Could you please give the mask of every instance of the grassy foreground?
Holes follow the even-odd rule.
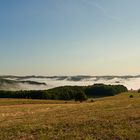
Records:
[[[81,103],[76,103],[73,101],[64,102],[66,101],[55,101],[16,99],[0,99],[0,140],[138,140],[140,137],[140,94],[136,93],[132,93],[135,98],[129,98],[129,93],[124,93],[119,95],[97,99],[92,102],[89,101]]]

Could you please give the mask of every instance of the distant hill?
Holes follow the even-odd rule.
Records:
[[[37,79],[42,78],[40,79],[46,78],[60,80],[65,80],[65,79],[69,81],[80,81],[84,79],[95,78],[97,79],[95,80],[99,79],[103,79],[110,80],[116,78],[128,79],[129,78],[140,78],[140,75],[132,76],[133,75],[118,76],[113,75],[115,76],[88,76],[84,75],[70,76],[38,76],[34,75],[26,76],[19,76],[7,75],[3,75],[5,76],[0,76],[0,78],[5,79],[11,79],[22,80],[34,78],[39,78]]]
[[[16,90],[24,88],[23,87],[27,88],[25,87],[34,86],[47,86],[47,84],[43,82],[41,83],[42,82],[30,81],[29,80],[25,81],[12,80],[1,78],[0,79],[0,90]]]
[[[49,89],[62,86],[86,86],[100,83],[105,84],[109,84],[113,85],[120,84],[126,86],[129,90],[133,89],[134,90],[138,90],[140,87],[139,88],[140,79],[140,75],[132,76],[133,75],[117,76],[111,75],[99,76],[81,75],[73,76],[69,76],[65,75],[61,76],[38,76],[34,75],[24,76],[4,75],[2,76],[0,76],[1,81],[0,84],[0,89],[9,90],[9,89],[14,90],[42,90]]]

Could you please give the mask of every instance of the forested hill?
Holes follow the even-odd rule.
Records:
[[[113,96],[115,95],[123,92],[127,92],[127,88],[125,86],[121,85],[109,85],[99,84],[95,84],[91,86],[67,86],[59,87],[47,90],[38,90],[20,91],[0,91],[0,98],[21,98],[38,99],[43,99],[60,100],[78,100],[82,101],[88,99],[86,98],[95,97]]]

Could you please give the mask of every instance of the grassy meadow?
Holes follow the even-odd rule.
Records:
[[[140,93],[123,93],[118,95],[114,96],[95,99],[80,103],[80,102],[71,101],[47,100],[42,100],[20,99],[0,99],[0,140],[139,140],[140,136]],[[133,98],[128,97],[131,94],[133,94]]]

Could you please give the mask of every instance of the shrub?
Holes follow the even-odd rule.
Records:
[[[128,96],[131,98],[133,98],[133,95]]]
[[[90,102],[94,102],[93,98],[92,100],[91,98]]]
[[[88,99],[87,98],[87,97],[84,92],[78,92],[75,96],[75,101],[79,101],[82,102]]]

